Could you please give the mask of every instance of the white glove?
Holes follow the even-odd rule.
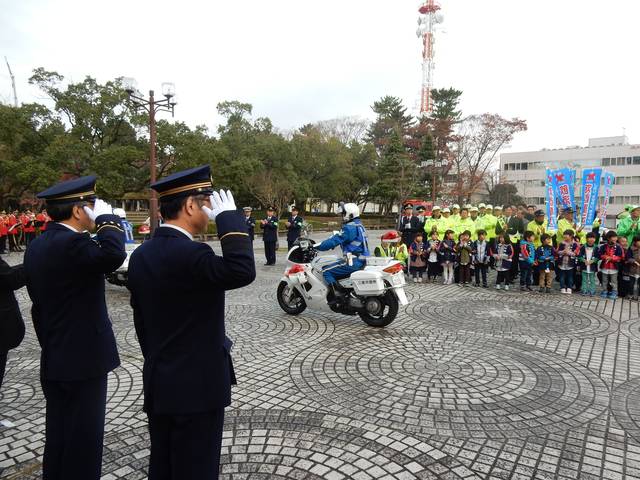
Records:
[[[93,209],[92,209],[87,206],[83,206],[84,210],[89,217],[94,221],[101,215],[109,214],[113,214],[113,210],[111,205],[100,199],[96,199]]]
[[[229,189],[225,194],[224,190],[220,190],[220,192],[215,192],[210,197],[212,208],[203,205],[202,209],[212,221],[221,213],[225,211],[233,211],[237,210],[233,196]]]

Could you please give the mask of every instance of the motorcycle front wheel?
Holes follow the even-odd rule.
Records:
[[[366,324],[372,327],[383,328],[391,324],[396,317],[399,309],[398,301],[395,295],[392,291],[387,291],[385,295],[374,299],[380,303],[379,308],[367,308],[363,311],[359,311],[359,315]]]
[[[297,315],[303,312],[307,307],[306,303],[298,291],[294,288],[289,286],[287,282],[281,281],[277,289],[277,299],[280,306],[284,312],[290,315]]]

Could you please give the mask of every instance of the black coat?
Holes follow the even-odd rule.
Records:
[[[525,231],[525,220],[516,216],[512,216],[507,223],[507,233],[510,237],[517,233],[520,234],[520,240]],[[517,243],[517,241],[513,243]]]
[[[289,216],[287,221],[292,225],[287,228],[287,242],[293,242],[300,237],[302,228],[304,221],[302,217],[298,215],[294,220],[293,216]]]
[[[158,228],[153,238],[136,249],[130,258],[128,283],[134,315],[134,323],[144,359],[143,378],[145,398],[144,405],[145,411],[154,414],[183,415],[209,412],[230,405],[231,384],[236,382],[230,353],[231,342],[225,335],[225,291],[242,287],[251,283],[255,277],[255,262],[243,215],[236,212],[223,212],[216,217],[217,229],[221,242],[223,256],[216,255],[209,245],[190,240],[184,233],[167,226]]]
[[[118,217],[114,215],[102,215],[96,219],[97,235],[95,242],[87,233],[76,233],[60,223],[49,223],[45,232],[32,242],[25,253],[24,264],[28,279],[27,286],[32,303],[32,320],[42,350],[41,359],[41,377],[46,380],[59,381],[72,381],[87,380],[99,377],[118,367],[120,363],[115,340],[105,301],[105,274],[116,270],[126,258],[124,246],[125,236]]]
[[[402,242],[408,246],[410,246],[413,241],[416,234],[420,229],[420,221],[416,215],[410,217],[402,216],[399,222],[399,230],[401,233],[402,238]]]
[[[255,236],[255,231],[256,221],[253,217],[249,216],[251,217],[245,217],[245,223],[247,227],[249,236],[251,241],[253,241]]]
[[[266,242],[276,242],[278,239],[278,219],[276,216],[266,217],[266,224],[260,224],[260,227],[263,231],[263,240]]]
[[[0,353],[5,352],[18,346],[24,337],[25,331],[25,327],[17,301],[13,292],[18,289],[24,286],[26,282],[26,278],[23,266],[10,267],[4,260],[0,259]]]

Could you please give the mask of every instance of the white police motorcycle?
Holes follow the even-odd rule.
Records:
[[[316,310],[330,309],[335,312],[347,315],[359,315],[364,322],[373,327],[386,327],[396,318],[400,305],[407,305],[408,301],[404,288],[406,283],[401,262],[390,258],[366,257],[366,265],[364,269],[352,273],[350,277],[338,281],[345,293],[336,304],[329,304],[327,300],[328,286],[323,277],[323,268],[341,259],[334,255],[318,256],[312,240],[300,237],[288,253],[287,260],[288,265],[277,289],[277,300],[283,311],[291,315],[298,315],[308,307]]]

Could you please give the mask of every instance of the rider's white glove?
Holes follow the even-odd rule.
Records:
[[[111,206],[106,202],[100,199],[96,199],[93,209],[89,208],[88,206],[84,206],[84,210],[89,217],[94,221],[101,215],[109,214],[113,214],[113,210]]]
[[[210,219],[213,220],[221,213],[225,211],[233,211],[237,210],[233,196],[230,190],[225,191],[220,189],[220,192],[214,192],[210,197],[212,208],[208,208],[207,206],[202,206],[203,211],[207,214]]]

